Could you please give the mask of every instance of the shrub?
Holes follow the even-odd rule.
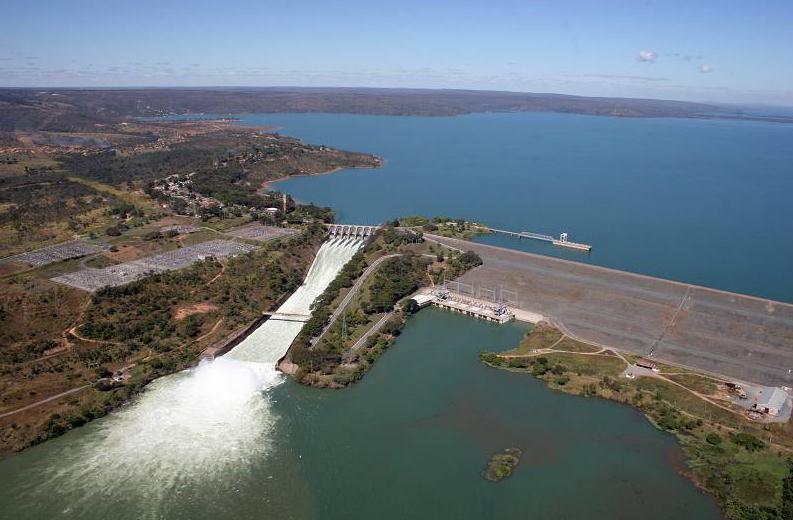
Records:
[[[668,414],[662,416],[657,422],[658,426],[664,429],[669,430],[676,430],[681,426],[672,414]]]
[[[758,451],[765,448],[766,446],[765,442],[750,434],[741,432],[741,433],[734,434],[731,436],[733,442],[739,446],[744,447],[748,451]]]
[[[402,320],[397,316],[395,316],[386,321],[386,323],[382,326],[381,332],[386,335],[397,336],[401,333],[401,329],[403,325]]]
[[[184,319],[183,326],[185,335],[189,337],[194,337],[198,335],[205,320],[204,316],[200,314],[191,315]]]
[[[618,381],[608,376],[604,376],[600,383],[601,387],[610,389],[615,392],[620,392],[622,389],[622,384]]]
[[[419,310],[419,307],[415,300],[414,301],[411,297],[403,307],[405,314],[409,315],[413,314]]]
[[[97,377],[100,378],[106,378],[112,376],[112,372],[106,367],[102,365],[96,367],[95,372]]]
[[[496,365],[501,365],[502,360],[496,353],[490,352],[482,352],[479,356],[481,361],[489,364]]]
[[[479,255],[472,251],[467,251],[459,256],[457,259],[458,261],[466,270],[475,267],[479,266],[483,264],[483,262]]]
[[[714,433],[711,433],[706,436],[706,440],[709,444],[714,445],[718,445],[720,444],[722,440],[720,436],[719,435]]]
[[[556,377],[555,383],[558,385],[563,386],[567,384],[570,380],[569,376],[564,375],[557,378]]]

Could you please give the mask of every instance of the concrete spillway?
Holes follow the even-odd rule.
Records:
[[[341,269],[352,257],[362,244],[358,239],[330,239],[321,247],[306,277],[305,281],[276,312],[277,315],[288,315],[301,316],[310,314],[310,307],[314,300],[325,290]],[[226,358],[249,362],[261,363],[274,365],[284,355],[303,326],[303,321],[269,320],[264,323],[225,356]]]

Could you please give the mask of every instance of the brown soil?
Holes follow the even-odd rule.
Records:
[[[16,272],[20,272],[28,269],[28,267],[25,263],[21,262],[13,262],[9,261],[0,263],[0,276],[9,275]]]
[[[181,307],[176,310],[174,317],[177,320],[182,320],[187,317],[191,315],[198,314],[203,314],[213,312],[219,309],[218,305],[203,303],[199,303],[188,307]]]
[[[143,250],[135,246],[125,245],[121,245],[116,252],[107,251],[103,254],[114,261],[121,262],[125,262],[134,260],[146,255]]]

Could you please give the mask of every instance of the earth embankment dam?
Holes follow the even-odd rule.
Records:
[[[776,385],[793,386],[793,305],[784,303],[529,253],[434,235],[424,235],[428,239],[454,248],[476,252],[485,263],[459,278],[465,283],[492,288],[499,286],[518,292],[518,309],[540,314],[576,339],[745,381]]]

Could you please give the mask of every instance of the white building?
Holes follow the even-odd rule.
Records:
[[[772,391],[765,394],[754,404],[752,408],[757,411],[773,416],[779,416],[788,399],[788,394],[782,388],[774,388]]]

